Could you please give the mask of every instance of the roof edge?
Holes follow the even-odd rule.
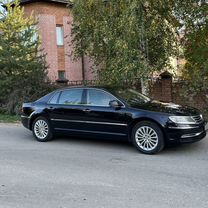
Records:
[[[36,2],[46,2],[57,3],[64,4],[69,7],[72,7],[73,6],[73,2],[69,0],[43,0],[45,1],[37,0],[20,0],[20,4],[22,5],[31,3]],[[3,5],[1,6],[5,8],[6,8],[6,4],[5,4]]]

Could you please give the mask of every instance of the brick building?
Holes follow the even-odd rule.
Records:
[[[72,51],[71,40],[71,33],[72,23],[73,19],[70,13],[70,6],[68,0],[44,0],[40,1],[36,0],[21,0],[21,4],[24,8],[26,15],[30,15],[33,12],[38,19],[38,28],[41,39],[42,45],[43,50],[47,55],[46,59],[49,66],[48,74],[49,78],[53,81],[63,81],[67,79],[72,82],[74,81],[93,80],[95,79],[95,76],[91,69],[90,61],[87,57],[83,57],[78,61],[74,62],[69,55]]]

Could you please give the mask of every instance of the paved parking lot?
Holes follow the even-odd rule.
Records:
[[[198,143],[167,148],[159,154],[151,156],[138,153],[130,144],[122,142],[96,140],[80,138],[57,138],[56,140],[46,143],[40,143],[35,141],[30,131],[24,129],[21,125],[7,124],[0,124],[0,208],[80,208],[84,207],[89,208],[129,208],[133,207],[150,208],[184,207],[191,208],[208,208],[208,138],[205,139]]]

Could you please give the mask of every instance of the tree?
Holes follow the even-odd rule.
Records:
[[[184,30],[184,35],[181,42],[184,49],[184,58],[186,59],[186,63],[184,68],[183,73],[184,78],[188,81],[186,87],[188,94],[208,93],[208,15],[208,5],[205,1],[187,0],[186,4],[181,4],[181,6],[178,10],[178,15],[181,19]],[[206,97],[204,96],[204,97],[206,101]]]
[[[3,21],[0,21],[0,90],[0,102],[2,106],[6,106],[6,110],[11,113],[16,112],[23,100],[35,99],[43,93],[48,89],[45,84],[47,80],[47,66],[45,60],[45,56],[40,49],[40,40],[37,31],[37,22],[32,15],[29,17],[25,17],[24,10],[20,5],[18,0],[15,0],[15,2],[6,4],[6,11],[2,11],[0,16],[3,16]]]
[[[75,57],[78,58],[84,54],[92,58],[98,70],[99,79],[107,84],[114,84],[119,83],[132,84],[139,79],[147,77],[155,71],[159,71],[168,65],[170,56],[176,54],[176,36],[175,29],[179,23],[175,17],[172,10],[174,4],[173,0],[168,1],[161,0],[157,1],[151,0],[110,0],[106,1],[100,0],[75,0],[72,11],[74,18],[74,22],[72,31]]]

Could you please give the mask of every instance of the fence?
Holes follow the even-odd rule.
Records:
[[[187,99],[183,95],[183,87],[186,83],[183,81],[178,80],[174,82],[173,83],[173,79],[172,75],[167,72],[165,72],[160,75],[160,77],[151,85],[150,90],[150,96],[154,99],[160,100],[166,102],[172,102],[178,104],[186,105],[198,108],[202,110],[206,110],[208,108],[207,103],[207,99],[205,94],[200,94],[194,95],[190,94]]]
[[[192,106],[201,109],[208,109],[206,95],[202,94],[195,95],[191,95],[187,98],[184,98],[183,93],[183,86],[186,82],[178,80],[173,82],[173,77],[170,73],[166,72],[163,72],[159,77],[159,78],[154,80],[150,85],[150,97],[154,99],[166,102],[172,102],[177,104],[186,105]],[[76,80],[78,81],[70,81],[67,83],[62,84],[65,86],[81,86],[79,85],[94,86],[98,84],[99,83],[95,80],[84,80],[86,81],[80,80]],[[138,91],[141,91],[141,85],[138,81],[136,87]]]

